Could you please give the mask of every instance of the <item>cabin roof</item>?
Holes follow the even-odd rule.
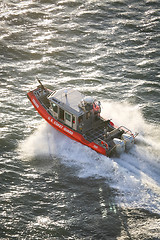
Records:
[[[77,90],[76,90],[69,88],[70,89],[66,89],[58,90],[54,92],[49,96],[49,100],[52,102],[54,102],[58,105],[63,109],[77,116],[84,114],[84,111],[78,106],[84,98],[86,96],[84,95]]]

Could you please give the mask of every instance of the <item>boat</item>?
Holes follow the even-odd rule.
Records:
[[[89,147],[99,153],[109,157],[113,155],[118,155],[125,151],[127,151],[134,145],[137,134],[133,134],[129,129],[124,126],[117,127],[110,119],[104,119],[101,115],[101,102],[90,96],[85,96],[84,94],[73,88],[62,89],[58,90],[51,90],[47,88],[38,79],[39,85],[35,89],[27,93],[27,95],[32,104],[39,114],[53,127],[60,132],[64,134],[68,137],[84,145]]]

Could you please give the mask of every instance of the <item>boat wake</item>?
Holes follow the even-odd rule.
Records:
[[[26,160],[40,157],[41,158],[47,157],[60,159],[61,163],[66,165],[75,169],[75,173],[78,177],[83,178],[91,177],[98,178],[104,178],[107,184],[116,190],[116,204],[122,207],[138,208],[142,208],[159,214],[160,208],[159,204],[160,196],[160,178],[159,174],[160,170],[160,140],[159,142],[160,129],[156,126],[145,122],[141,113],[138,108],[125,104],[116,103],[110,102],[112,103],[103,103],[104,108],[102,110],[103,117],[107,116],[108,118],[113,119],[114,123],[118,125],[125,125],[132,130],[139,132],[137,139],[137,143],[126,153],[121,154],[119,157],[109,158],[99,154],[87,147],[70,139],[54,129],[46,123],[39,126],[35,133],[28,138],[21,146],[22,158]]]

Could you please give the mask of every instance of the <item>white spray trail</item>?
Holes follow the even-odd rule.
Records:
[[[126,104],[111,102],[105,103],[104,101],[102,111],[102,116],[112,120],[118,126],[123,125],[135,132],[139,132],[137,139],[137,144],[127,153],[122,154],[119,158],[108,158],[99,154],[87,147],[68,138],[54,129],[46,123],[40,126],[35,133],[26,140],[21,147],[23,153],[23,157],[30,158],[37,156],[50,156],[60,158],[62,163],[70,167],[73,167],[77,169],[76,174],[82,178],[92,177],[97,178],[106,178],[106,182],[110,184],[110,186],[118,190],[119,194],[117,197],[117,202],[120,206],[135,207],[142,207],[150,210],[156,212],[160,211],[159,203],[160,193],[160,179],[159,175],[160,169],[160,127],[145,122],[141,113],[137,107]]]

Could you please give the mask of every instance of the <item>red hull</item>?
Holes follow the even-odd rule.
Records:
[[[51,116],[41,104],[36,97],[33,92],[34,91],[32,91],[27,94],[27,95],[32,104],[40,115],[53,127],[70,138],[87,146],[99,153],[105,155],[106,155],[106,150],[102,147],[97,144],[96,143],[87,141],[81,134],[75,131],[74,130],[67,127],[61,123]]]

